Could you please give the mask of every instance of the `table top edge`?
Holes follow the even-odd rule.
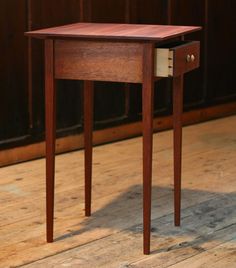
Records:
[[[92,39],[118,40],[149,41],[155,42],[162,41],[180,36],[182,36],[198,31],[199,31],[203,28],[199,26],[188,26],[166,25],[150,25],[136,24],[138,25],[132,24],[114,24],[82,23],[78,23],[74,24],[71,24],[55,27],[26,32],[24,34],[25,36],[34,38],[43,39],[65,39],[69,38],[78,39]],[[92,25],[104,27],[102,26],[107,25],[123,26],[130,25],[138,28],[143,26],[147,28],[150,27],[163,27],[163,29],[170,27],[177,29],[184,29],[176,33],[172,33],[166,36],[160,37],[153,36],[149,35],[146,36],[137,34],[137,35],[125,35],[119,34],[121,35],[105,34],[98,34],[90,33],[83,34],[63,33],[63,29],[69,26],[78,26],[85,25],[94,26]],[[59,29],[59,32],[55,33],[55,29],[57,32]]]

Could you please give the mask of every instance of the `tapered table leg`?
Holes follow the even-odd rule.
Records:
[[[56,116],[56,93],[54,79],[54,50],[53,46],[54,46],[53,40],[45,40],[45,111],[46,133],[46,214],[47,222],[46,226],[47,230],[47,242],[53,242],[53,227],[54,205],[54,188],[55,166],[55,148]]]
[[[92,182],[92,151],[93,129],[93,96],[94,90],[93,85],[95,84],[91,81],[84,81],[84,135],[85,157],[85,215],[90,217],[91,213],[91,202]]]
[[[174,140],[174,204],[175,226],[180,226],[181,202],[181,176],[182,154],[182,123],[183,101],[183,76],[179,76],[174,78],[173,79],[173,118]]]
[[[153,77],[154,75],[154,48],[152,44],[144,44],[143,72],[142,98],[143,125],[143,230],[144,234],[143,247],[144,254],[150,254],[150,243],[151,221],[151,203],[152,181],[152,147],[153,139],[152,141],[153,131],[153,103],[154,81]]]

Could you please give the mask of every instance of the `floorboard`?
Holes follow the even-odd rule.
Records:
[[[142,152],[141,137],[102,146],[95,147],[94,152],[93,195],[93,215],[89,218],[84,218],[83,187],[83,150],[57,156],[56,161],[56,200],[55,223],[55,243],[45,244],[45,163],[44,159],[24,163],[0,169],[0,200],[1,204],[0,225],[0,267],[84,267],[88,268],[99,267],[119,268],[132,267],[138,268],[155,267],[215,267],[234,267],[236,251],[236,164],[236,115],[184,128],[183,161],[182,227],[173,227],[173,173],[172,130],[154,134],[152,226],[152,253],[148,256],[142,255]]]

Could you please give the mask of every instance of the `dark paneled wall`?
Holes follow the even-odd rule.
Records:
[[[0,148],[7,148],[34,142],[42,140],[44,135],[44,122],[43,47],[40,40],[28,40],[23,35],[24,31],[65,24],[79,21],[140,23],[153,24],[203,25],[203,32],[188,35],[188,39],[201,40],[201,68],[186,75],[184,97],[185,110],[200,109],[212,105],[236,100],[236,88],[234,83],[236,55],[235,49],[236,45],[235,31],[236,25],[236,18],[234,14],[236,7],[236,0],[147,0],[36,0],[0,0],[0,48],[1,52],[0,79]],[[136,84],[111,83],[97,82],[95,93],[95,128],[103,128],[140,120],[141,116],[141,86]],[[82,110],[81,82],[75,81],[58,81],[58,105],[57,118],[58,136],[64,136],[81,132],[83,119]],[[160,80],[155,87],[155,116],[171,114],[171,80]]]
[[[28,111],[27,72],[27,41],[22,34],[25,30],[25,23],[27,15],[24,1],[0,1],[0,49],[1,53],[0,68],[0,145],[10,139],[14,139],[28,135]]]

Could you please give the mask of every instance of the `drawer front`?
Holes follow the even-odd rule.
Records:
[[[199,67],[200,57],[200,43],[199,41],[195,41],[184,45],[173,48],[172,47],[173,53],[173,76],[178,76],[185,73],[195,69]]]
[[[155,53],[155,77],[174,77],[178,76],[195,69],[199,67],[200,57],[200,41],[194,41],[193,42],[189,42],[172,47],[162,48],[156,48]]]

